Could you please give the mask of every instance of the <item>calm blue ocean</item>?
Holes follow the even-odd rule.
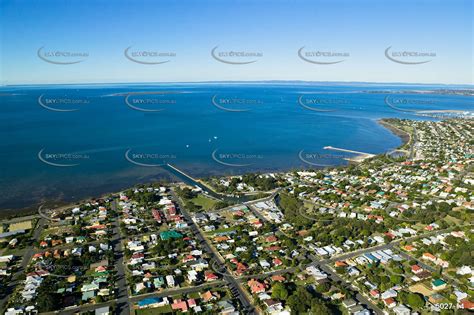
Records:
[[[401,145],[400,139],[377,123],[377,119],[392,117],[427,119],[416,115],[410,110],[473,110],[472,97],[458,95],[424,94],[402,91],[440,90],[447,86],[354,84],[251,83],[149,84],[26,86],[0,87],[0,161],[2,166],[0,177],[0,209],[23,207],[50,199],[69,201],[125,188],[136,183],[151,181],[168,176],[157,164],[170,163],[194,176],[206,176],[220,174],[236,174],[253,171],[272,171],[313,166],[304,162],[301,157],[317,165],[341,165],[349,155],[343,152],[324,150],[324,145],[371,153],[383,153]]]

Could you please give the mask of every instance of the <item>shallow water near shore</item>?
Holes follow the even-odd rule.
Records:
[[[351,84],[258,83],[246,84],[169,84],[21,86],[0,88],[1,115],[0,133],[1,147],[0,160],[3,165],[0,178],[0,209],[22,208],[45,200],[71,201],[125,188],[137,183],[171,178],[160,165],[169,163],[196,177],[259,171],[263,172],[346,164],[349,153],[325,150],[324,146],[329,146],[374,154],[383,153],[398,147],[402,142],[400,138],[376,122],[382,118],[433,119],[418,116],[411,110],[473,110],[472,97],[449,94],[417,93],[421,90],[446,89],[446,86]],[[395,101],[387,105],[387,97],[392,97]]]

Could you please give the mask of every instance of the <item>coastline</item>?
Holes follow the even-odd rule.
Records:
[[[98,196],[90,196],[82,198],[73,202],[55,199],[46,200],[42,202],[39,202],[23,208],[11,208],[0,211],[0,219],[4,220],[31,215],[38,215],[38,207],[42,205],[51,208],[65,208],[72,207],[92,199],[101,199],[113,194],[119,193],[121,191],[111,191],[102,193]],[[396,127],[389,122],[389,118],[383,118],[375,120],[377,123],[388,130],[393,134],[401,139],[402,143],[398,148],[399,149],[411,142],[411,137],[409,133]],[[195,179],[198,183],[204,183],[203,178],[205,177],[200,177]],[[130,185],[127,189],[137,184],[136,183]],[[169,180],[168,182],[181,182],[177,181]],[[347,167],[348,165],[342,167]]]
[[[39,216],[38,209],[42,206],[46,208],[57,209],[61,209],[73,207],[85,202],[95,199],[104,199],[108,196],[119,193],[120,191],[109,192],[105,192],[97,196],[89,196],[81,198],[75,201],[69,201],[57,199],[52,199],[46,200],[32,204],[29,206],[21,208],[14,208],[2,209],[0,212],[0,220],[9,220],[15,218],[33,215]]]
[[[400,149],[407,144],[411,142],[411,135],[405,131],[400,129],[397,127],[391,124],[390,123],[387,118],[377,119],[377,123],[383,127],[387,129],[393,134],[401,139],[402,143],[398,148],[399,149]]]

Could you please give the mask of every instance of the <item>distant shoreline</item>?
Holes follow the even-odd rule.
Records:
[[[387,82],[367,81],[322,81],[300,80],[283,80],[276,79],[272,80],[242,80],[214,81],[210,80],[192,81],[157,81],[145,82],[136,81],[124,82],[126,81],[119,82],[115,81],[111,82],[65,82],[35,83],[30,82],[6,84],[4,83],[0,84],[0,88],[7,87],[26,87],[31,86],[35,87],[39,86],[43,87],[48,86],[66,86],[115,85],[148,85],[171,84],[296,84],[294,83],[313,85],[339,85],[343,84],[364,85],[387,85],[410,86],[414,85],[421,86],[437,86],[450,88],[460,88],[473,89],[474,85],[467,83],[451,83],[429,82],[401,82],[391,81]]]

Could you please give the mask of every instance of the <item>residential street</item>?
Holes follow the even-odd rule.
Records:
[[[229,284],[231,291],[240,301],[247,314],[252,314],[257,313],[255,309],[252,305],[241,284],[241,283],[234,278],[227,269],[224,262],[219,253],[215,251],[213,247],[205,237],[201,231],[193,221],[190,214],[186,210],[183,205],[180,198],[171,190],[176,202],[177,202],[182,213],[188,223],[194,234],[198,240],[208,253],[211,254],[219,265],[220,270],[227,270],[223,277],[225,281]]]
[[[124,257],[122,245],[121,241],[122,239],[121,233],[119,225],[119,221],[118,216],[113,223],[113,236],[111,242],[114,249],[115,256],[116,260],[115,265],[117,272],[117,284],[118,288],[117,301],[117,313],[120,315],[126,315],[130,314],[130,307],[129,298],[126,279],[126,275],[124,267]],[[117,213],[117,202],[115,198],[112,203],[112,210]]]

